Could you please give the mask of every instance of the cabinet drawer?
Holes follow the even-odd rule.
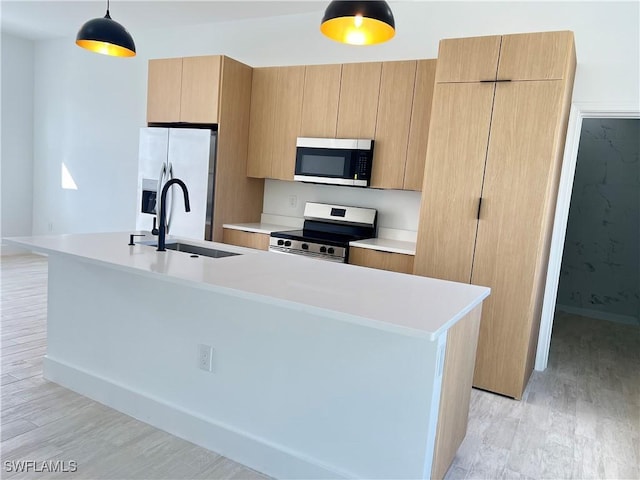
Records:
[[[270,237],[268,234],[249,232],[224,228],[223,231],[223,243],[268,251]]]
[[[349,264],[397,272],[412,274],[413,270],[414,257],[410,255],[388,252],[374,250],[366,248],[354,247],[350,247],[349,252]]]

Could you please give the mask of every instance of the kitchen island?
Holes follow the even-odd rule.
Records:
[[[465,434],[481,306],[489,292],[487,288],[212,243],[188,241],[241,255],[213,258],[172,251],[160,252],[144,244],[128,245],[129,233],[113,233],[13,238],[6,241],[49,256],[48,331],[45,377],[134,417],[277,478],[442,478]],[[203,368],[202,350],[213,353]]]

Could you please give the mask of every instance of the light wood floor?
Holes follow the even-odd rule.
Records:
[[[556,318],[552,339],[549,367],[544,373],[534,373],[521,402],[477,390],[473,390],[468,433],[447,475],[451,479],[543,478],[556,479],[640,478],[640,328],[566,315]],[[1,442],[1,478],[148,479],[265,479],[260,474],[221,456],[161,431],[43,379],[42,358],[46,350],[46,258],[32,255],[2,257],[1,272],[2,315]],[[73,474],[7,473],[5,461],[45,460],[77,461],[79,470]]]

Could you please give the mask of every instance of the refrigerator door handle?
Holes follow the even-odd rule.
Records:
[[[161,195],[162,189],[164,185],[164,178],[166,175],[167,170],[167,166],[166,162],[163,162],[160,169],[160,172],[158,176],[158,183],[156,193],[156,215],[159,221],[161,213]]]
[[[166,232],[169,233],[170,226],[173,213],[174,209],[174,203],[172,197],[172,193],[171,191],[173,187],[171,185],[171,190],[167,192],[168,201],[168,205],[166,228]],[[169,162],[167,172],[167,181],[168,181],[174,178],[173,171],[173,166],[171,162]]]

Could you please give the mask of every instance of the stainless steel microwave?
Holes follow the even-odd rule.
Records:
[[[346,139],[297,137],[296,156],[294,180],[308,182],[341,185],[367,187],[370,183],[373,154],[373,147],[374,141],[370,139]]]

